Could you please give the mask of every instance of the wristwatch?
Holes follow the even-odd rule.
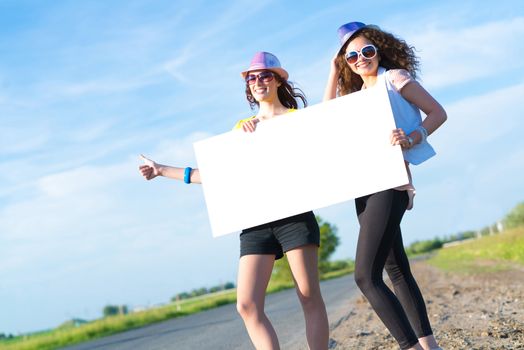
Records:
[[[407,139],[409,144],[409,148],[411,148],[413,145],[414,141],[412,137],[408,136],[407,135]]]

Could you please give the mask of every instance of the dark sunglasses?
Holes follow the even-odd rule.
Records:
[[[352,51],[348,52],[345,56],[346,59],[349,64],[353,64],[357,62],[358,60],[359,55],[366,59],[371,59],[375,57],[377,53],[377,49],[374,45],[370,44],[363,47],[362,47],[360,51]]]
[[[266,83],[270,82],[274,78],[274,74],[270,71],[263,71],[257,75],[253,74],[248,74],[245,78],[246,83],[253,86],[258,78],[261,82]]]

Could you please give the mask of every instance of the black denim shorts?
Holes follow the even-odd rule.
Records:
[[[282,258],[284,253],[295,248],[305,245],[312,244],[319,246],[320,242],[320,230],[314,214],[311,211],[243,230],[240,235],[240,256],[255,254],[266,254],[275,255],[276,260]]]

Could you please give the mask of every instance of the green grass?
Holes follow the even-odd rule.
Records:
[[[229,290],[186,300],[164,306],[126,315],[109,317],[87,323],[77,327],[65,327],[4,340],[0,340],[0,349],[13,350],[43,350],[54,349],[91,340],[135,328],[166,320],[171,318],[183,316],[235,302],[236,298],[236,290]],[[484,237],[480,239],[466,242],[455,246],[439,249],[435,255],[428,260],[431,264],[447,271],[473,273],[489,271],[495,271],[512,267],[516,265],[524,266],[524,226],[497,235]],[[294,287],[293,281],[272,278],[268,287],[268,293]],[[323,274],[321,280],[335,278],[353,272],[354,266],[350,264],[347,268]]]
[[[524,265],[524,227],[520,227],[496,235],[483,237],[479,239],[470,241],[454,246],[445,248],[438,250],[437,254],[428,260],[429,263],[446,271],[470,273],[498,271],[510,268],[516,265]]]
[[[291,288],[295,288],[294,282],[290,280],[281,280],[272,278],[269,283],[267,290],[267,293],[272,293]],[[320,276],[320,280],[327,280],[340,277],[354,272],[354,265],[349,266],[349,267],[325,273]]]
[[[44,332],[34,333],[30,335],[20,336],[7,340],[0,340],[0,350],[50,350],[91,340],[173,318],[192,314],[219,306],[236,302],[236,289],[224,291],[184,300],[161,307],[123,315],[108,317],[90,322],[77,327],[64,327]],[[293,288],[293,281],[284,281],[272,278],[268,287],[268,293],[273,293],[284,289]],[[322,279],[335,278],[353,272],[353,266],[344,269],[323,274]]]
[[[190,299],[149,310],[123,315],[108,317],[90,322],[75,328],[57,329],[46,332],[23,336],[12,338],[14,339],[0,341],[0,349],[13,350],[43,350],[54,349],[91,340],[113,334],[134,328],[140,327],[172,318],[187,315],[216,307],[236,301],[236,295],[234,290],[230,290],[223,292],[219,292],[210,296]]]
[[[351,266],[340,270],[339,270],[327,272],[322,275],[321,280],[327,280],[337,278],[354,272],[354,265]]]

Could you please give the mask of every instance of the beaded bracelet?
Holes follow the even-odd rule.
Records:
[[[191,174],[192,168],[190,167],[186,167],[184,171],[184,181],[186,184],[190,184],[191,182],[190,176]]]
[[[420,133],[422,138],[421,139],[421,143],[425,141],[427,139],[428,135],[428,133],[426,129],[421,125],[415,129]]]

